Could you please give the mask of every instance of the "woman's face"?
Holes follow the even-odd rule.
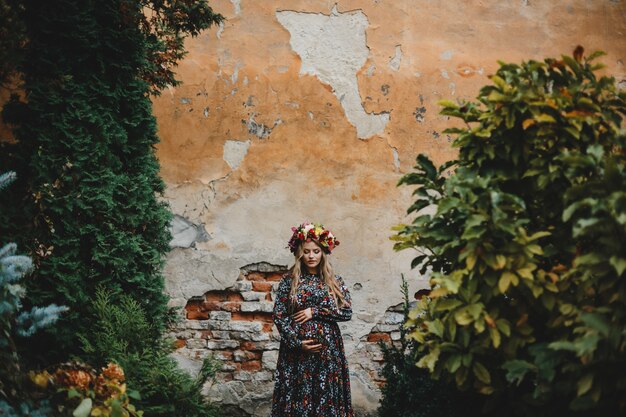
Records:
[[[309,240],[303,244],[303,255],[302,260],[309,271],[309,272],[313,272],[317,271],[317,268],[320,263],[322,256],[322,249],[314,242]]]

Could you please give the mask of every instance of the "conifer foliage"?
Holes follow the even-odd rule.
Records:
[[[13,161],[24,161],[18,172],[25,172],[23,186],[29,196],[24,211],[32,215],[28,238],[37,268],[29,292],[29,301],[35,304],[62,303],[71,309],[50,332],[48,340],[39,344],[49,363],[80,351],[75,334],[84,332],[93,316],[92,300],[97,286],[105,286],[116,298],[125,292],[141,303],[158,334],[163,328],[166,300],[161,272],[163,256],[168,249],[170,212],[156,197],[164,190],[154,149],[158,139],[149,94],[174,81],[170,67],[183,55],[182,40],[185,34],[194,34],[221,19],[204,1],[56,0],[24,0],[19,8],[26,30],[27,44],[21,69],[26,100],[13,99],[3,112],[16,127],[15,134],[19,142]],[[166,72],[151,72],[157,62]]]
[[[32,268],[32,261],[29,257],[17,254],[17,245],[13,243],[0,242],[0,415],[18,416],[20,412],[24,415],[29,415],[36,417],[47,415],[49,408],[47,400],[35,405],[24,393],[24,388],[26,377],[25,372],[21,369],[20,358],[14,342],[14,336],[19,335],[25,337],[30,337],[38,330],[54,323],[67,308],[63,306],[50,305],[43,307],[35,307],[28,311],[24,311],[21,300],[27,295],[21,282],[23,278]],[[15,180],[15,172],[0,173],[0,193]]]

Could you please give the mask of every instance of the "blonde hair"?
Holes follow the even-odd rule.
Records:
[[[317,267],[318,268],[318,272],[338,307],[342,307],[345,303],[345,300],[338,283],[335,277],[333,269],[327,254],[317,240],[311,239],[321,250],[321,260]],[[291,281],[290,300],[292,301],[291,306],[297,295],[297,290],[302,272],[303,268],[307,268],[303,265],[304,247],[303,249],[304,243],[301,242],[298,246],[294,254],[295,260],[294,265],[290,268],[289,273],[291,277]]]

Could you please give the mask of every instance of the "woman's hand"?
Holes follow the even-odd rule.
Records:
[[[304,351],[308,353],[319,353],[321,350],[323,346],[322,344],[313,344],[317,342],[316,341],[312,339],[308,339],[310,340],[303,340],[301,346]]]
[[[310,307],[309,308],[302,310],[299,311],[293,314],[293,318],[297,323],[302,324],[312,319],[312,311]]]

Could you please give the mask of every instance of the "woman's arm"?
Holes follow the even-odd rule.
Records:
[[[332,297],[329,292],[319,305],[312,307],[312,315],[314,319],[319,319],[338,322],[341,321],[349,321],[352,315],[351,298],[349,291],[342,278],[338,276],[336,276],[337,283],[339,284],[340,290],[344,298],[344,303],[341,308],[338,308],[333,297]]]
[[[294,329],[294,322],[292,318],[288,313],[287,307],[289,304],[289,295],[291,287],[291,278],[288,276],[284,276],[280,282],[276,293],[276,297],[273,310],[273,320],[281,336],[281,339],[291,348],[301,348],[302,342],[298,337],[297,333]]]

